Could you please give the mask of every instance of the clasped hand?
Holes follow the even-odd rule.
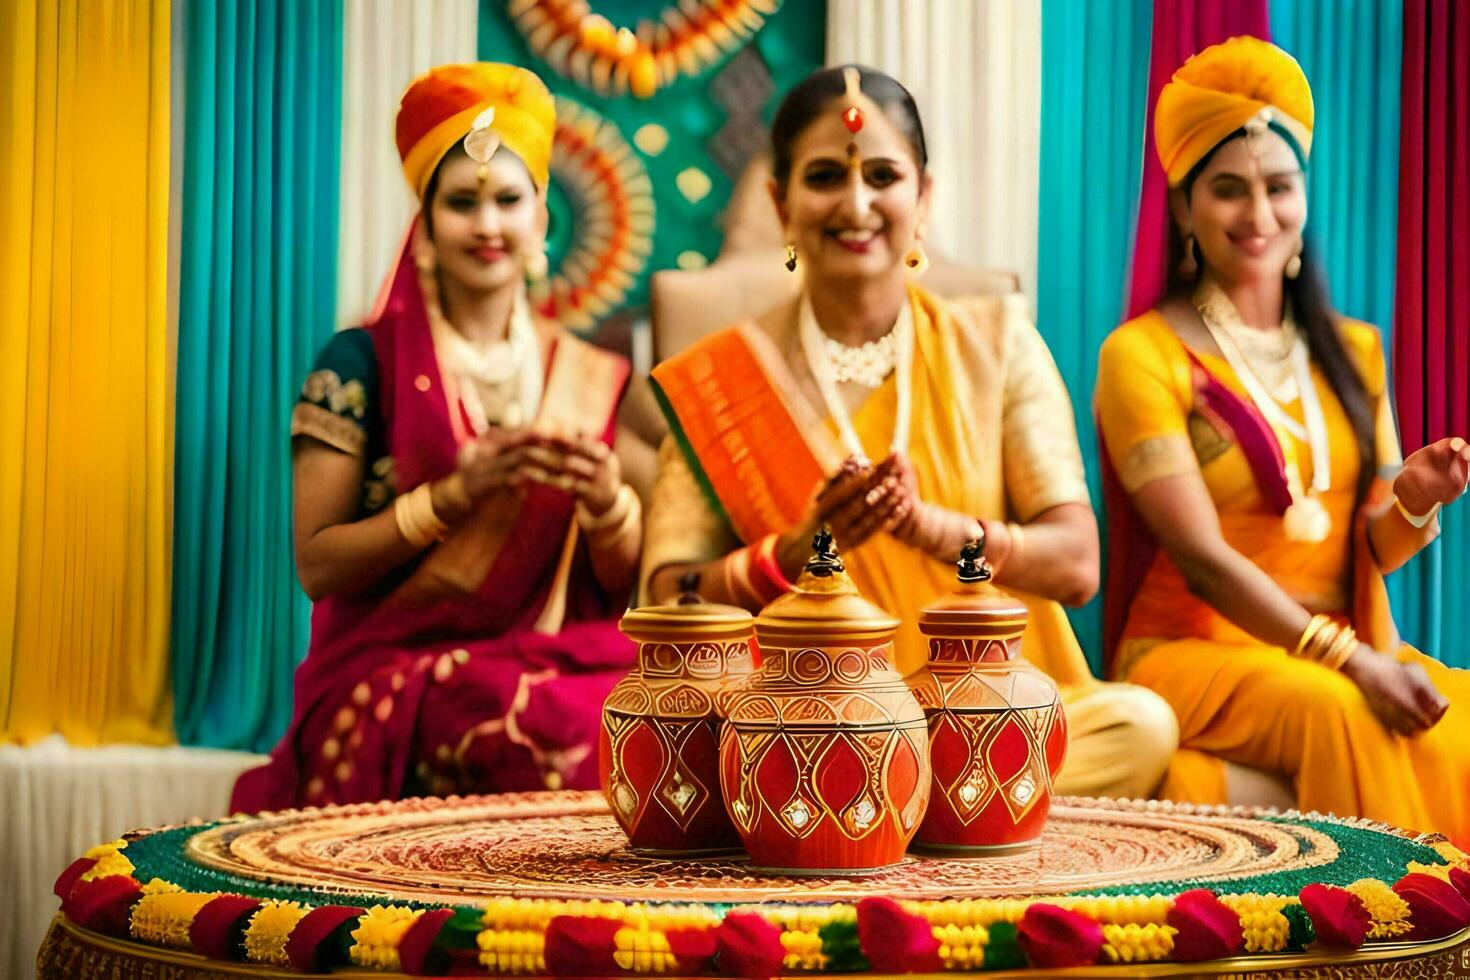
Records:
[[[570,492],[594,515],[603,514],[613,505],[622,482],[618,457],[600,440],[580,435],[568,436],[538,432],[532,429],[506,430],[494,429],[465,444],[460,450],[457,469],[471,500],[476,501],[500,489],[519,489],[531,484],[539,484]]]

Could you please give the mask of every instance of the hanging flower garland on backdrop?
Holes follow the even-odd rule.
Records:
[[[657,17],[640,20],[636,28],[616,27],[604,16],[594,12],[587,0],[509,0],[506,11],[533,51],[555,71],[603,97],[620,97],[629,92],[639,99],[648,99],[682,75],[693,78],[742,45],[779,9],[783,0],[684,0],[664,6]]]
[[[531,297],[540,313],[573,329],[587,329],[618,307],[643,271],[653,247],[652,236],[655,223],[654,189],[642,162],[612,122],[574,101],[559,96],[556,101],[557,122],[550,169],[553,180],[572,202],[574,226],[570,248],[550,279],[534,285]]]

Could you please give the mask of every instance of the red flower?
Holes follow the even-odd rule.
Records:
[[[671,952],[679,963],[681,971],[687,974],[697,974],[703,971],[709,960],[716,954],[716,941],[713,929],[704,927],[669,929],[665,934],[668,940]]]
[[[116,875],[76,883],[62,904],[62,911],[73,922],[82,927],[113,936],[126,936],[129,931],[131,909],[143,894],[140,883],[131,876]]]
[[[1099,959],[1105,941],[1102,926],[1086,916],[1047,903],[1035,903],[1028,907],[1018,927],[1018,942],[1032,965],[1045,968],[1062,968],[1094,964]]]
[[[544,959],[549,973],[561,976],[610,976],[620,972],[615,960],[615,935],[624,926],[619,920],[605,918],[563,915],[554,917],[548,923],[545,933]]]
[[[744,977],[770,977],[782,973],[785,952],[781,942],[781,929],[756,913],[746,912],[732,912],[725,915],[722,922],[714,931],[716,964],[721,974]]]
[[[315,972],[328,969],[335,964],[323,953],[330,953],[323,946],[339,927],[364,915],[366,910],[358,907],[332,906],[314,907],[296,923],[287,939],[285,953],[293,969],[305,972]]]
[[[1451,934],[1470,924],[1470,905],[1452,885],[1435,876],[1421,873],[1412,873],[1404,876],[1393,887],[1394,892],[1404,899],[1410,907],[1414,939],[1437,938]]]
[[[445,924],[455,915],[452,909],[435,909],[427,911],[416,919],[399,940],[398,951],[403,972],[413,976],[439,975],[447,971],[449,959],[445,952],[435,950],[434,944]]]
[[[942,969],[942,962],[938,954],[939,943],[929,922],[922,917],[906,911],[890,898],[872,897],[860,900],[856,905],[859,947],[876,973],[934,972]]]
[[[1463,898],[1470,902],[1470,871],[1457,867],[1452,867],[1449,873],[1450,881]]]
[[[1227,957],[1235,954],[1240,950],[1243,940],[1243,929],[1237,915],[1220,901],[1214,893],[1206,889],[1195,889],[1176,896],[1167,918],[1168,924],[1178,930],[1174,940],[1173,959],[1190,962]]]
[[[1301,890],[1299,900],[1309,916],[1316,933],[1317,941],[1328,947],[1354,949],[1362,945],[1372,924],[1372,918],[1363,902],[1358,896],[1343,888],[1312,883]]]
[[[259,899],[236,895],[222,895],[210,901],[196,913],[189,927],[190,943],[196,951],[210,958],[225,960],[234,958],[233,953],[243,934],[246,918],[262,904]]]
[[[53,891],[56,896],[64,901],[80,878],[84,874],[97,864],[96,859],[88,858],[79,858],[70,865],[63,871],[54,884]]]

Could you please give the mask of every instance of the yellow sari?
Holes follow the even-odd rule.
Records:
[[[712,560],[797,522],[824,477],[835,472],[843,457],[834,422],[818,409],[822,399],[800,350],[795,303],[714,335],[655,369],[652,377],[675,434],[660,453],[660,471],[646,523],[645,568],[648,573],[670,564]],[[1043,341],[1021,311],[1018,297],[977,299],[950,305],[913,286],[909,301],[915,329],[911,436],[908,448],[923,499],[977,517],[1028,521],[1061,502],[1089,502],[1068,397]],[[1159,699],[1129,685],[1101,684],[1092,677],[1062,608],[1054,601],[1018,594],[1031,612],[1021,651],[1061,686],[1073,735],[1059,790],[1102,795],[1149,795],[1166,767],[1175,742],[1175,722]],[[924,664],[927,647],[916,626],[919,609],[954,589],[954,568],[884,533],[842,556],[858,589],[904,623],[895,642],[895,664],[906,674]],[[853,425],[869,459],[888,455],[897,405],[897,379],[891,375],[853,414]]]
[[[1411,739],[1393,735],[1378,722],[1358,688],[1344,675],[1260,642],[1191,594],[1179,569],[1162,550],[1154,555],[1129,603],[1111,674],[1151,688],[1168,700],[1179,718],[1183,748],[1286,776],[1294,782],[1299,808],[1368,817],[1408,828],[1470,838],[1470,673],[1451,669],[1399,642],[1388,613],[1381,575],[1366,546],[1362,509],[1357,492],[1360,462],[1351,424],[1326,379],[1314,365],[1313,377],[1330,433],[1331,489],[1321,497],[1332,519],[1332,531],[1323,542],[1307,544],[1287,539],[1280,516],[1268,506],[1240,443],[1201,401],[1196,370],[1242,399],[1245,391],[1224,359],[1195,351],[1195,362],[1163,316],[1154,310],[1118,328],[1101,348],[1096,407],[1106,451],[1123,489],[1130,494],[1154,479],[1198,470],[1218,510],[1222,535],[1235,550],[1249,557],[1302,605],[1350,619],[1366,643],[1422,666],[1453,705],[1436,727]],[[1378,410],[1377,455],[1380,465],[1395,466],[1401,458],[1385,384],[1384,360],[1377,332],[1368,325],[1347,321],[1342,332]],[[1223,766],[1172,771],[1163,795],[1196,802],[1224,802]],[[1282,456],[1310,484],[1310,452],[1288,434],[1281,442]],[[1301,420],[1300,400],[1286,410]]]

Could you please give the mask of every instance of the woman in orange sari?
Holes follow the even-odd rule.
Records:
[[[1290,780],[1299,808],[1368,817],[1470,841],[1470,674],[1445,667],[1400,642],[1389,614],[1383,580],[1437,535],[1437,511],[1463,494],[1470,471],[1470,449],[1462,439],[1445,439],[1400,460],[1379,335],[1371,326],[1335,315],[1302,234],[1306,218],[1305,173],[1313,120],[1312,96],[1297,62],[1269,43],[1241,36],[1201,52],[1182,67],[1158,97],[1155,138],[1171,189],[1176,254],[1174,291],[1156,309],[1118,328],[1102,346],[1096,405],[1106,451],[1111,537],[1108,625],[1112,674],[1160,692],[1180,717],[1181,743],[1200,765],[1175,767],[1163,792],[1176,799],[1223,803],[1231,794],[1224,759]]]
[[[1147,796],[1161,778],[1176,743],[1175,721],[1161,699],[1136,687],[1094,681],[1059,603],[1083,604],[1096,591],[1098,543],[1067,393],[1049,353],[1016,297],[944,302],[909,280],[923,265],[921,228],[930,200],[923,129],[912,98],[897,81],[871,70],[849,67],[818,71],[789,92],[774,121],[774,200],[788,237],[788,268],[803,275],[805,288],[798,301],[713,335],[654,369],[653,379],[675,436],[663,446],[649,518],[645,565],[653,598],[672,596],[682,575],[698,572],[704,596],[756,610],[788,588],[806,558],[814,529],[830,524],[850,574],[862,592],[904,622],[895,644],[896,667],[908,674],[925,663],[926,646],[916,627],[918,610],[954,588],[954,563],[966,541],[980,538],[998,584],[1024,600],[1030,612],[1022,653],[1059,682],[1072,737],[1060,792]]]
[[[409,183],[422,202],[421,221],[406,245],[383,302],[368,326],[334,335],[306,382],[292,419],[297,567],[314,604],[311,647],[296,676],[294,721],[267,766],[244,774],[234,790],[234,810],[376,800],[410,794],[597,786],[595,744],[604,697],[632,663],[634,649],[615,627],[636,573],[642,522],[637,495],[622,482],[613,442],[617,406],[628,374],[626,362],[534,317],[526,302],[525,275],[544,274],[547,182],[554,123],[553,99],[535,74],[504,64],[442,66],[417,79],[404,94],[397,121],[398,146]]]

